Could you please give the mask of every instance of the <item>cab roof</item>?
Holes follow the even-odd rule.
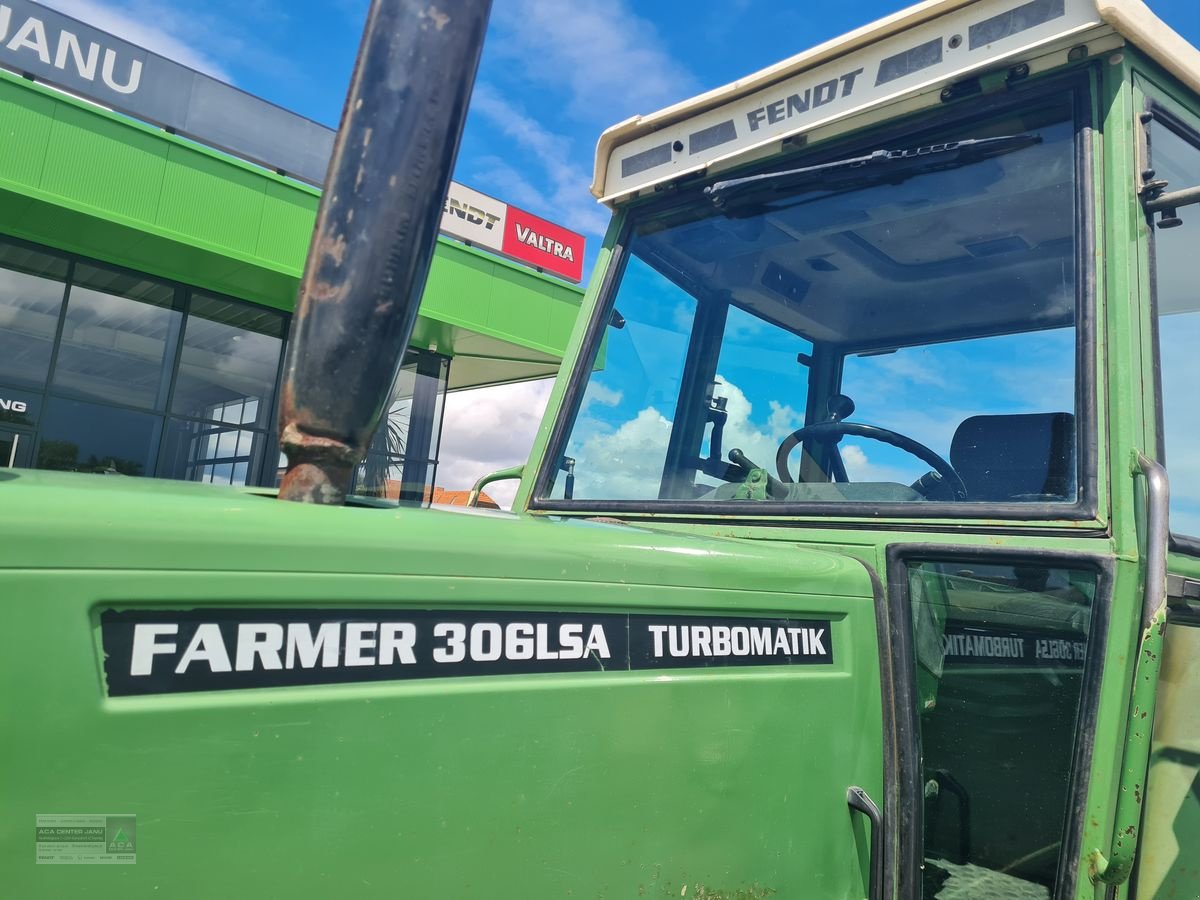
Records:
[[[1066,63],[1068,49],[1085,44],[1094,52],[1129,41],[1192,90],[1200,93],[1200,53],[1158,18],[1139,0],[927,0],[724,86],[646,116],[635,116],[604,131],[598,143],[592,194],[610,205],[683,175],[726,167],[783,151],[783,143],[821,128],[903,100],[924,97],[934,103],[942,87],[984,70],[1040,58],[1042,70]]]

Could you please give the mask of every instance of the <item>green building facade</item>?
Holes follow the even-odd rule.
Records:
[[[315,187],[10,72],[0,69],[0,466],[32,466],[242,484],[274,484],[279,463],[274,421],[280,364],[320,195]],[[556,371],[582,298],[579,288],[442,236],[439,243],[404,370],[398,379],[391,414],[359,476],[367,482],[401,481],[406,495],[417,499],[434,483],[444,391],[544,377]]]

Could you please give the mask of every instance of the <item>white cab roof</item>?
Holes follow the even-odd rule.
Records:
[[[903,101],[909,110],[937,102],[937,93],[946,86],[981,71],[1038,60],[1035,71],[1066,63],[1069,49],[1085,44],[1091,53],[1117,47],[1128,40],[1192,90],[1200,93],[1200,53],[1160,20],[1139,0],[928,0],[720,88],[646,116],[636,116],[606,130],[598,142],[592,194],[610,205],[648,188],[707,168],[722,168],[782,151],[783,142]]]

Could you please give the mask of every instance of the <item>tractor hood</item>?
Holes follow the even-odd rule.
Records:
[[[614,524],[445,508],[322,506],[278,503],[270,492],[161,480],[17,470],[0,474],[5,515],[0,523],[0,569],[189,570],[199,572],[269,572],[454,578],[429,584],[428,601],[441,604],[466,597],[461,584],[491,579],[520,582],[588,583],[626,595],[635,585],[843,597],[871,597],[870,579],[860,563],[834,555],[771,543],[677,535]],[[575,598],[556,590],[557,604]]]

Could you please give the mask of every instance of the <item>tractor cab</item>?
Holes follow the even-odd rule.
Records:
[[[1195,458],[1200,200],[1200,55],[1135,0],[930,0],[695,99],[615,126],[600,137],[593,193],[615,213],[527,465],[480,479],[521,478],[512,513],[346,501],[410,339],[484,32],[488,2],[373,0],[287,349],[279,417],[288,466],[278,498],[259,490],[21,470],[0,474],[0,609],[14,638],[0,658],[0,724],[14,739],[0,773],[0,859],[12,897],[313,896],[590,897],[1151,900],[1200,895],[1200,458]],[[107,880],[71,861],[127,862]]]
[[[605,338],[593,347],[604,356],[590,367],[563,445],[575,477],[568,493],[567,472],[553,473],[547,499],[695,506],[731,513],[726,504],[765,502],[755,513],[772,515],[784,504],[810,509],[933,514],[995,514],[999,506],[1020,517],[1077,514],[1088,493],[1079,481],[1079,412],[1085,408],[1086,354],[1077,299],[1088,224],[1076,160],[1082,158],[1075,113],[1079,99],[1061,82],[975,104],[962,120],[887,127],[811,154],[791,154],[752,174],[724,175],[687,193],[632,212]]]
[[[887,582],[880,657],[895,666],[895,801],[881,817],[897,829],[895,886],[900,896],[1083,897],[1086,884],[1111,884],[1142,898],[1200,893],[1185,859],[1200,839],[1200,752],[1193,710],[1200,697],[1193,656],[1200,591],[1200,492],[1190,398],[1200,297],[1189,271],[1200,226],[1200,55],[1137,3],[925,3],[700,97],[612,127],[599,141],[593,191],[615,214],[574,342],[517,499],[533,516],[614,518],[628,524],[829,549],[861,559]],[[1158,666],[1168,666],[1169,709],[1153,721]]]

